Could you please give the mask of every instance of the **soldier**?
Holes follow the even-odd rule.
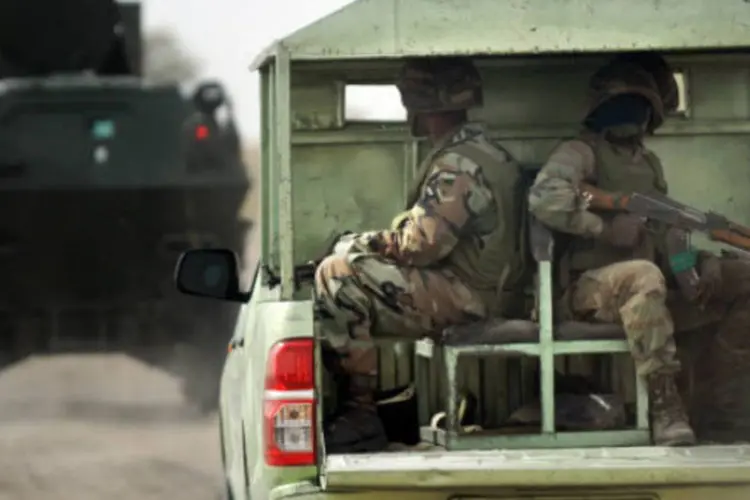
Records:
[[[649,193],[666,193],[667,189],[660,160],[642,144],[646,134],[658,128],[664,120],[664,106],[659,87],[650,73],[631,61],[617,60],[594,73],[590,82],[590,105],[583,124],[583,130],[576,139],[565,141],[556,148],[539,174],[529,194],[529,209],[539,220],[555,230],[571,235],[559,262],[561,286],[565,289],[562,306],[573,317],[621,323],[629,342],[638,374],[646,378],[651,396],[652,428],[654,444],[669,446],[694,444],[695,439],[675,383],[675,375],[680,369],[673,336],[674,324],[666,303],[667,291],[664,274],[655,263],[660,231],[648,231],[640,218],[627,214],[611,215],[589,211],[578,190],[578,184],[584,181],[606,190]]]
[[[413,136],[427,136],[433,147],[419,169],[414,188],[407,197],[407,211],[396,217],[389,229],[342,236],[316,270],[316,322],[323,340],[335,353],[337,371],[349,378],[349,394],[342,411],[326,428],[327,450],[333,452],[377,451],[388,445],[372,396],[377,382],[377,353],[371,336],[398,336],[416,339],[435,334],[448,325],[482,319],[491,314],[501,314],[507,306],[505,291],[517,280],[522,265],[517,238],[519,213],[515,188],[521,171],[509,154],[491,143],[482,125],[467,122],[467,109],[483,104],[480,75],[470,61],[458,58],[412,59],[403,66],[398,84]]]
[[[734,440],[750,440],[750,429],[742,426],[748,419],[750,411],[742,399],[748,376],[746,353],[750,351],[750,338],[747,333],[750,322],[750,260],[739,258],[731,253],[718,256],[706,251],[696,251],[696,271],[700,278],[695,290],[678,287],[682,293],[669,303],[678,330],[709,327],[710,336],[703,338],[688,354],[692,356],[696,366],[690,368],[700,372],[692,378],[701,382],[694,385],[691,397],[696,403],[697,415],[701,424],[699,430],[711,438],[713,433],[732,428]],[[653,52],[638,52],[619,55],[614,61],[634,63],[650,73],[659,87],[666,113],[674,111],[678,105],[678,91],[671,66],[658,54]],[[661,265],[669,281],[676,281],[668,265]]]

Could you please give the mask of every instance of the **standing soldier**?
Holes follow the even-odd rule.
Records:
[[[407,200],[408,210],[394,219],[391,229],[342,236],[317,269],[315,283],[317,297],[316,320],[323,342],[335,352],[337,360],[335,370],[349,378],[349,396],[342,411],[325,429],[327,449],[333,453],[380,450],[388,444],[372,397],[377,383],[377,353],[371,336],[398,336],[415,339],[432,335],[449,325],[482,319],[491,314],[502,314],[508,305],[504,291],[511,288],[523,266],[517,238],[519,213],[515,190],[521,170],[507,153],[491,143],[482,125],[467,122],[467,109],[483,104],[480,75],[470,61],[458,58],[414,59],[403,66],[398,85],[414,136],[427,136],[433,147],[420,167],[415,186]]]
[[[664,121],[664,104],[659,87],[650,73],[631,61],[616,60],[597,71],[590,80],[590,106],[579,138],[561,143],[553,152],[538,176],[529,194],[529,209],[539,220],[555,230],[571,235],[559,263],[561,286],[565,289],[564,305],[572,316],[622,324],[628,339],[638,374],[645,377],[648,382],[651,399],[653,441],[658,445],[672,446],[693,444],[695,439],[675,383],[675,375],[680,369],[673,336],[673,321],[666,304],[667,291],[664,274],[654,262],[661,238],[659,229],[647,231],[643,220],[633,215],[595,213],[589,210],[579,191],[579,183],[586,182],[610,191],[640,192],[645,194],[666,193],[667,188],[660,160],[642,144],[646,134],[658,128]]]

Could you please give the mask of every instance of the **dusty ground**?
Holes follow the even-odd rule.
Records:
[[[0,373],[0,500],[173,500],[216,500],[221,498],[220,459],[216,418],[199,417],[183,405],[177,380],[162,372],[121,355],[82,355],[33,358]]]

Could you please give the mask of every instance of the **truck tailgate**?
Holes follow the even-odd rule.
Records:
[[[327,457],[323,470],[323,483],[327,490],[387,489],[407,486],[411,489],[443,489],[523,487],[531,485],[535,488],[566,487],[644,486],[649,487],[718,484],[750,484],[750,445],[737,446],[707,446],[687,448],[670,448],[648,447],[546,450],[520,450],[400,453],[386,453],[366,455],[334,455]]]

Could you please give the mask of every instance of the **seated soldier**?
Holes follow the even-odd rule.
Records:
[[[413,136],[427,136],[433,147],[422,164],[407,202],[408,211],[396,218],[390,229],[343,236],[334,246],[334,253],[323,260],[315,272],[316,320],[322,341],[336,353],[336,367],[331,370],[349,378],[349,394],[342,411],[325,429],[327,450],[333,453],[382,450],[388,443],[376,410],[373,395],[377,382],[377,353],[371,336],[385,335],[416,339],[436,334],[449,325],[473,321],[504,312],[504,293],[518,277],[523,264],[517,250],[517,207],[514,190],[521,171],[508,154],[492,143],[481,125],[467,122],[467,109],[482,104],[481,80],[472,62],[457,58],[411,60],[403,67],[398,84]]]
[[[658,445],[672,446],[693,444],[695,439],[675,384],[675,374],[681,369],[677,359],[672,318],[666,304],[667,290],[663,273],[654,263],[659,235],[647,232],[643,219],[627,214],[612,215],[590,211],[577,186],[583,181],[609,191],[666,193],[667,187],[659,159],[642,144],[645,135],[663,124],[664,107],[659,88],[651,75],[640,66],[629,61],[615,61],[596,71],[590,82],[590,106],[578,138],[564,142],[555,149],[539,174],[529,194],[529,210],[543,223],[555,230],[571,235],[559,263],[561,286],[565,288],[564,305],[568,314],[579,319],[590,319],[623,324],[638,374],[646,378],[650,392],[653,440]]]

